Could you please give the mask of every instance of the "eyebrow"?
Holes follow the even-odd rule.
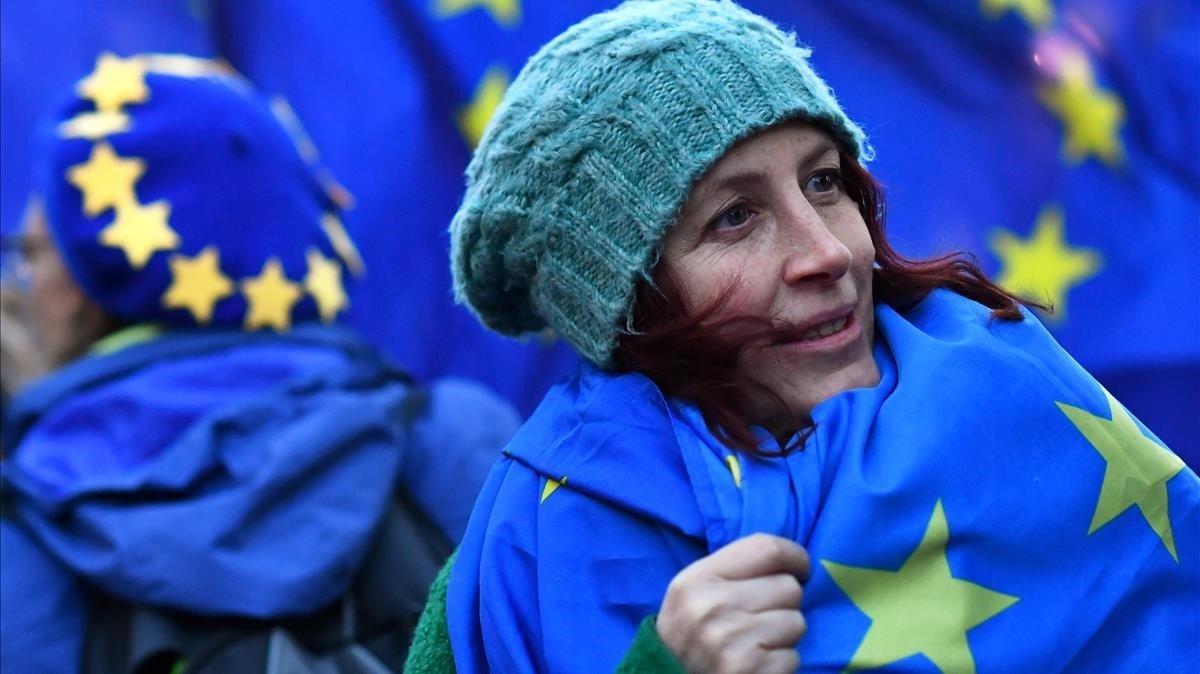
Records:
[[[707,185],[695,195],[697,203],[702,204],[711,199],[714,194],[726,190],[737,190],[766,178],[769,174],[761,169],[751,168],[746,170],[733,172],[727,175],[720,176],[716,181]],[[837,147],[831,140],[823,139],[804,154],[798,165],[801,169],[806,169],[831,152],[837,152]],[[694,215],[690,211],[695,209],[689,209],[688,216]]]

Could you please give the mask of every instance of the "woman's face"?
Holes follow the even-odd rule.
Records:
[[[817,403],[848,389],[875,385],[880,377],[872,353],[873,326],[872,275],[874,249],[858,206],[843,190],[837,146],[829,136],[812,126],[796,121],[769,128],[735,145],[697,182],[681,210],[679,220],[664,239],[661,263],[669,266],[684,287],[688,311],[694,313],[716,302],[726,290],[730,293],[715,319],[743,316],[784,321],[797,329],[784,340],[746,348],[738,362],[739,372],[768,386],[795,412],[808,414]],[[796,420],[771,418],[767,401],[751,401],[759,422],[778,434],[794,430]]]

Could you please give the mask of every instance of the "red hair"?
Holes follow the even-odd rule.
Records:
[[[733,291],[733,286],[709,305],[691,314],[686,311],[682,284],[670,267],[660,263],[653,273],[653,283],[641,282],[636,290],[632,319],[633,332],[621,336],[613,360],[620,370],[640,372],[649,378],[668,396],[687,400],[699,407],[711,432],[737,450],[757,455],[778,456],[800,447],[813,426],[765,385],[736,371],[739,357],[750,346],[776,339],[791,327],[766,319],[742,316],[715,320]],[[840,153],[844,190],[858,205],[876,252],[873,279],[874,300],[903,310],[916,305],[935,289],[946,288],[991,308],[993,319],[1021,320],[1020,304],[1024,302],[988,280],[972,256],[953,254],[926,260],[910,260],[891,248],[884,233],[885,202],[881,186],[851,154]],[[748,405],[749,393],[755,393],[798,422],[802,431],[795,443],[776,452],[762,450],[752,429]]]

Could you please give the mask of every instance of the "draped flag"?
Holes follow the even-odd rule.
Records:
[[[756,532],[781,536],[804,544],[814,563],[801,606],[809,629],[799,646],[803,671],[1005,672],[1191,671],[1200,655],[1200,479],[1054,343],[1036,320],[993,322],[986,307],[940,290],[910,311],[877,309],[879,385],[839,395],[813,409],[814,430],[800,451],[776,458],[735,453],[714,437],[695,407],[665,398],[644,376],[604,374],[593,369],[554,388],[511,443],[486,484],[456,558],[447,594],[447,622],[459,672],[611,672],[629,647],[640,620],[657,612],[673,576],[694,559]],[[761,429],[761,450],[778,449],[773,436]]]
[[[1043,320],[1065,347],[1193,465],[1200,465],[1200,439],[1193,413],[1200,408],[1200,173],[1200,6],[1193,0],[877,0],[837,4],[746,0],[745,5],[789,28],[814,49],[814,64],[871,137],[880,157],[871,168],[889,190],[891,240],[914,257],[963,250],[977,255],[986,272],[1010,290],[1055,307]],[[57,3],[6,3],[0,11],[3,34],[3,227],[12,232],[25,193],[31,123],[54,92],[89,69],[99,51],[163,50],[222,55],[269,94],[288,102],[323,161],[356,198],[345,227],[362,252],[366,276],[350,302],[350,321],[419,375],[454,374],[479,378],[529,410],[575,357],[549,333],[519,344],[488,334],[451,298],[446,229],[462,192],[464,164],[510,80],[536,48],[578,19],[616,2],[527,0],[380,0],[151,3],[69,1]],[[47,43],[57,44],[53,60],[40,56]]]

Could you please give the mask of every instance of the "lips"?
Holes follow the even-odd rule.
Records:
[[[798,337],[797,341],[811,341],[826,337],[843,330],[846,326],[849,320],[848,315],[840,318],[825,322],[805,332]]]
[[[819,341],[837,335],[854,326],[853,309],[849,308],[827,313],[799,324],[785,336],[776,343],[802,343]]]

